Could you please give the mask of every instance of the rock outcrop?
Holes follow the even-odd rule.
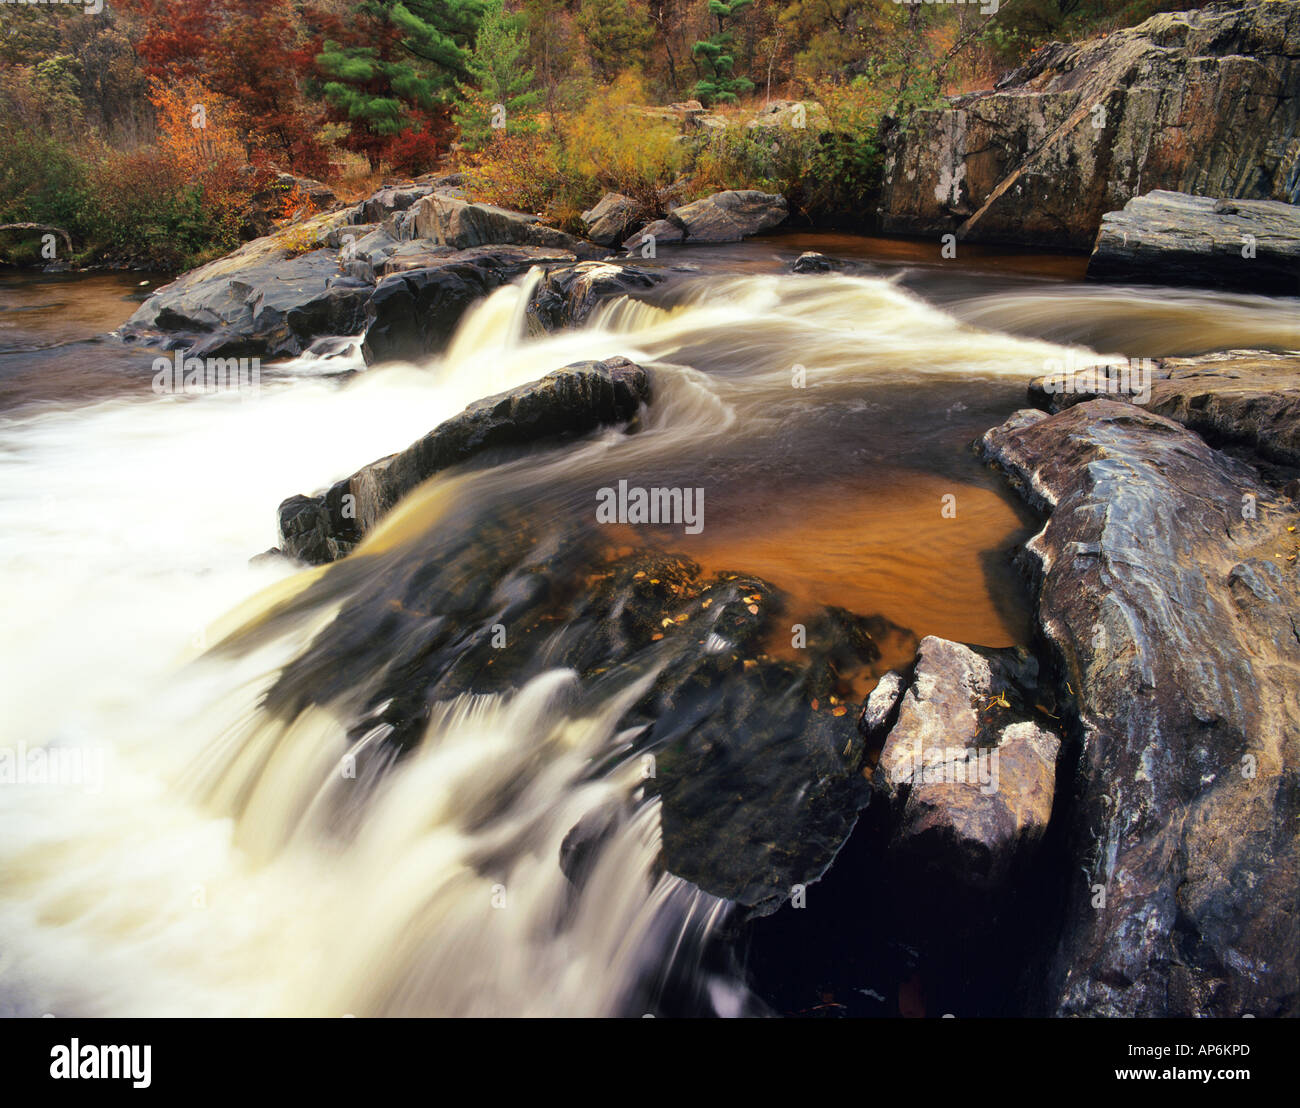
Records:
[[[572,253],[527,247],[486,247],[454,251],[440,257],[427,257],[425,266],[399,271],[381,279],[366,302],[366,336],[361,350],[368,363],[418,359],[442,351],[469,305],[537,265],[573,263]]]
[[[1300,468],[1300,354],[1259,351],[1227,351],[1193,358],[1170,358],[1151,361],[1145,397],[1136,394],[1130,379],[1129,397],[1116,392],[1115,397],[1132,399],[1146,410],[1171,418],[1194,431],[1215,447],[1243,450],[1252,462]],[[1101,378],[1092,376],[1089,370],[1079,370],[1068,384],[1059,376],[1039,378],[1029,383],[1029,402],[1047,412],[1056,412],[1096,397]]]
[[[1156,191],[1130,200],[1122,211],[1105,213],[1088,266],[1087,278],[1102,281],[1127,281],[1226,288],[1262,294],[1300,295],[1300,206],[1267,200],[1222,200],[1167,191]]]
[[[1024,551],[1036,584],[1038,624],[1058,677],[1070,740],[1064,759],[1073,785],[1068,801],[1070,866],[1063,926],[1048,976],[1049,1006],[1062,1015],[1183,1016],[1300,1015],[1300,594],[1297,590],[1295,512],[1247,466],[1213,450],[1185,427],[1127,402],[1097,398],[1055,414],[1024,410],[984,437],[981,448],[1047,522]]]
[[[755,190],[727,190],[676,208],[664,219],[653,222],[624,242],[623,247],[630,252],[639,249],[647,237],[653,236],[656,245],[683,243],[729,243],[775,228],[787,218],[788,210],[784,197]]]
[[[414,205],[414,236],[439,244],[461,249],[491,245],[524,245],[571,252],[579,256],[600,257],[603,252],[573,236],[542,224],[538,217],[484,204],[477,204],[439,191],[421,199]]]
[[[599,362],[578,363],[506,393],[481,400],[440,425],[404,451],[374,462],[317,496],[292,496],[281,504],[279,512],[280,549],[289,556],[315,565],[333,561],[349,552],[402,497],[432,475],[492,451],[498,451],[589,432],[599,426],[631,421],[650,396],[650,377],[645,370],[624,358]]]
[[[610,262],[582,262],[572,266],[564,266],[548,270],[533,293],[528,308],[528,316],[531,324],[543,331],[550,332],[584,323],[599,304],[615,296],[628,296],[636,300],[663,284],[667,276],[664,272]]]
[[[363,327],[370,291],[340,272],[336,253],[327,249],[298,253],[278,235],[252,241],[232,254],[194,270],[155,291],[124,324],[121,333],[128,338],[161,342],[170,348],[188,347],[195,356],[291,356],[302,352],[319,334],[355,334]],[[347,213],[331,213],[306,222],[296,232],[301,236],[318,234],[343,225]]]
[[[119,330],[122,338],[186,349],[191,356],[284,358],[299,355],[321,337],[367,334],[362,350],[369,361],[408,359],[434,354],[445,346],[467,306],[535,266],[571,265],[579,258],[605,254],[600,248],[541,224],[538,218],[465,201],[455,175],[387,185],[353,207],[308,218],[250,243],[157,289]]]
[[[954,232],[961,238],[1089,249],[1105,212],[1121,209],[1133,196],[1159,189],[1225,198],[1300,201],[1300,97],[1300,1],[1259,3],[1236,0],[1191,11],[1158,14],[1136,27],[1077,44],[1046,45],[993,90],[956,97],[946,109],[919,111],[894,135],[878,212],[885,231],[931,235]]]

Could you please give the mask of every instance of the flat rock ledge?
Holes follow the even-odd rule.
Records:
[[[1037,623],[1061,692],[1061,713],[1069,738],[1063,758],[1071,785],[1061,818],[1069,823],[1065,905],[1059,939],[1046,967],[1047,1009],[1063,1016],[1276,1016],[1300,1014],[1300,605],[1294,508],[1264,485],[1254,469],[1217,451],[1174,421],[1119,400],[1093,399],[1050,416],[1026,409],[982,437],[981,452],[1047,520],[1023,551],[1037,596]]]
[[[630,422],[651,396],[650,373],[625,358],[576,363],[516,389],[475,402],[458,415],[447,420],[404,451],[376,461],[315,496],[296,495],[285,500],[278,510],[280,549],[289,556],[310,564],[326,564],[346,555],[404,495],[435,474],[485,453],[588,432],[600,426]]]
[[[1112,282],[1127,281],[1175,285],[1192,285],[1232,289],[1263,294],[1300,295],[1300,206],[1271,200],[1221,199],[1160,190],[1130,199],[1122,210],[1104,213],[1087,270],[1087,279]]]
[[[1114,373],[1089,369],[1037,378],[1028,385],[1029,404],[1049,412],[1057,412],[1102,395],[1133,402],[1148,411],[1170,418],[1203,436],[1212,446],[1240,446],[1265,462],[1288,467],[1300,467],[1300,353],[1234,350],[1195,357],[1153,360],[1125,380],[1123,365]],[[1141,374],[1149,372],[1149,380],[1141,381]]]

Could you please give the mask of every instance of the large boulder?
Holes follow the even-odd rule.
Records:
[[[601,425],[627,423],[650,397],[649,373],[626,359],[617,358],[602,362],[578,363],[506,393],[478,401],[403,451],[373,463],[315,497],[292,496],[281,504],[279,512],[280,547],[286,554],[313,564],[332,561],[346,553],[407,493],[434,474],[490,451],[521,447],[540,441],[586,433]]]
[[[956,97],[947,108],[917,112],[895,135],[887,159],[879,212],[885,231],[929,235],[956,232],[959,237],[1089,249],[1104,213],[1117,210],[1136,194],[1158,189],[1232,198],[1300,201],[1300,100],[1291,91],[1300,86],[1300,1],[1259,3],[1236,0],[1191,11],[1158,14],[1136,27],[1079,43],[1046,45],[993,90]]]
[[[1264,294],[1300,295],[1300,206],[1269,200],[1222,200],[1167,191],[1155,191],[1129,200],[1122,211],[1105,213],[1086,272],[1090,280],[1210,286]]]
[[[588,237],[594,242],[604,246],[616,246],[646,223],[643,206],[633,198],[617,193],[607,193],[593,208],[581,214],[580,219],[586,228]]]
[[[701,243],[730,243],[769,230],[784,222],[789,211],[783,196],[752,190],[727,190],[676,208],[662,221],[657,221],[624,242],[624,248],[630,251],[638,249],[648,236],[653,236],[657,244],[669,242]]]
[[[420,199],[414,209],[414,236],[459,249],[502,244],[524,245],[569,251],[579,256],[596,256],[601,252],[578,238],[542,224],[540,218],[486,204],[480,204],[442,193],[435,193]]]
[[[1055,414],[1023,411],[984,436],[981,448],[1047,522],[1024,550],[1037,592],[1037,622],[1058,678],[1070,732],[1069,872],[1061,936],[1046,977],[1051,1007],[1061,1015],[1160,1016],[1300,1015],[1300,647],[1294,511],[1247,466],[1215,451],[1185,427],[1127,402],[1097,398]]]
[[[1003,885],[1017,867],[1022,867],[1046,830],[1052,812],[1060,739],[1046,710],[1037,706],[1037,662],[1023,651],[975,648],[933,637],[922,638],[909,685],[891,673],[869,699],[861,723],[868,736],[880,728],[882,717],[893,716],[874,775],[880,787],[899,810],[891,848],[905,856],[905,866],[927,871],[934,878],[989,891]]]
[[[469,305],[537,265],[574,263],[573,253],[525,247],[492,247],[453,251],[442,256],[426,255],[424,267],[396,271],[380,280],[366,306],[368,324],[362,350],[367,363],[418,359],[443,350]]]

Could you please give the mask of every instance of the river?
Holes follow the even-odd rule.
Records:
[[[0,1013],[19,1015],[597,1015],[765,1010],[736,962],[715,957],[729,903],[660,870],[658,801],[645,797],[619,721],[636,687],[611,688],[576,711],[572,674],[540,665],[517,696],[469,695],[429,706],[418,742],[398,758],[364,714],[403,649],[378,614],[395,582],[431,563],[453,535],[489,536],[488,523],[515,513],[544,533],[598,535],[593,490],[618,483],[705,489],[705,524],[699,535],[668,527],[599,537],[683,553],[706,569],[755,573],[784,591],[794,614],[824,604],[884,617],[909,631],[998,647],[1028,642],[1030,611],[1010,556],[1035,524],[968,445],[1023,404],[1026,381],[1071,352],[1150,357],[1232,348],[1300,349],[1294,302],[1222,293],[1084,285],[1081,259],[967,248],[960,262],[939,262],[931,244],[820,235],[780,237],[665,257],[689,265],[663,308],[615,300],[578,331],[528,338],[523,314],[527,282],[499,290],[467,315],[445,357],[367,370],[354,352],[266,367],[257,395],[155,396],[151,353],[109,337],[156,275],[0,275],[0,559],[5,587],[3,750],[12,774],[0,791]],[[345,562],[312,571],[253,556],[275,544],[276,505],[403,447],[468,404],[579,360],[625,355],[653,370],[655,395],[636,434],[611,430],[488,468],[434,478]],[[557,860],[570,829],[611,804],[618,814],[581,886],[567,881]],[[360,597],[377,613],[344,665],[321,672],[303,662]],[[861,274],[789,275],[784,267],[803,248],[860,260]],[[81,767],[55,783],[36,779],[57,751]],[[909,656],[886,645],[881,670]]]

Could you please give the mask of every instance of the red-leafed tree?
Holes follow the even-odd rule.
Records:
[[[314,52],[304,40],[303,28],[290,0],[224,0],[224,22],[208,52],[207,75],[210,86],[234,104],[239,126],[253,138],[253,155],[265,155],[311,175],[321,175],[329,169],[326,153],[314,135],[323,119],[318,105],[309,105],[300,92],[302,80],[313,65]]]
[[[222,21],[221,0],[115,0],[114,7],[131,18],[137,32],[133,36],[136,52],[144,63],[143,69],[148,78],[163,80],[172,79],[181,80],[203,77],[211,44]]]
[[[243,137],[250,161],[271,162],[317,176],[329,169],[325,151],[314,135],[324,114],[301,94],[301,83],[313,66],[314,50],[291,0],[117,0],[117,7],[132,17],[136,49],[150,78],[167,83],[196,80],[223,97],[233,122]]]

